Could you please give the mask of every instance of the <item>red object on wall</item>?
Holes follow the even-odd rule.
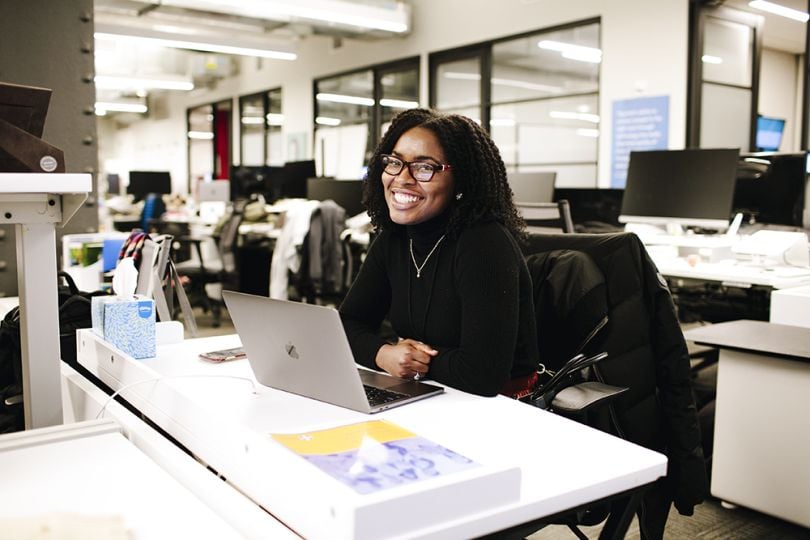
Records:
[[[215,134],[215,179],[228,179],[230,168],[230,134],[231,114],[231,110],[217,110],[215,114],[214,126]]]

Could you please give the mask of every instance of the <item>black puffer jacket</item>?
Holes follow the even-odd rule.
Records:
[[[563,256],[559,254],[527,257],[537,293],[537,284],[552,280],[545,288],[545,300],[536,296],[536,303],[548,302],[548,298],[557,298],[557,312],[565,315],[568,330],[557,334],[556,339],[564,344],[555,347],[555,355],[564,359],[576,353],[581,340],[601,317],[606,303],[608,322],[587,344],[583,352],[608,351],[609,357],[597,366],[597,377],[609,384],[628,387],[629,391],[618,398],[598,423],[601,428],[642,446],[664,453],[669,459],[667,476],[647,492],[641,511],[641,524],[647,538],[662,537],[670,502],[674,502],[681,514],[689,515],[708,493],[708,483],[701,445],[701,439],[692,390],[688,353],[668,287],[636,235],[624,233],[601,235],[574,234],[532,236],[525,254],[542,253],[557,250],[576,250],[587,254],[604,276],[604,288],[600,288],[597,278],[580,257]],[[541,362],[547,359],[542,353],[550,348],[541,344]]]

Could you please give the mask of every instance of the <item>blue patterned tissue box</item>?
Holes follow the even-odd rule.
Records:
[[[95,316],[93,320],[93,329],[109,342],[122,351],[137,359],[150,358],[156,356],[155,320],[156,322],[154,300],[140,297],[129,299],[118,297],[102,297],[98,301],[94,296],[91,308],[91,317]]]

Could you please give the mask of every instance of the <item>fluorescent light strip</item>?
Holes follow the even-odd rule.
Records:
[[[702,55],[701,59],[703,63],[712,64],[721,64],[723,63],[723,59],[719,57],[711,55]]]
[[[575,60],[592,63],[601,63],[602,53],[601,49],[590,47],[566,43],[552,40],[542,40],[536,45],[542,49],[560,52],[563,57]]]
[[[263,125],[265,120],[261,117],[256,117],[244,116],[240,118],[243,125]]]
[[[96,32],[93,36],[97,39],[103,39],[121,42],[136,42],[147,43],[158,46],[191,50],[200,50],[210,52],[285,60],[295,60],[298,56],[293,53],[242,46],[237,46],[218,44],[207,42],[142,36],[102,32]]]
[[[320,125],[329,126],[336,126],[340,125],[341,121],[340,119],[320,116],[315,119],[316,124]]]
[[[588,113],[573,112],[563,111],[550,111],[549,116],[556,119],[562,119],[579,120],[598,124],[600,121],[599,115]]]
[[[153,89],[180,90],[188,91],[193,89],[195,84],[190,80],[145,78],[120,76],[96,75],[94,78],[96,88],[125,90],[130,89],[142,90]]]
[[[188,131],[187,135],[189,139],[206,140],[213,140],[214,136],[213,132],[189,131]]]
[[[562,90],[562,87],[533,83],[519,80],[500,78],[496,77],[491,79],[491,83],[494,85],[510,87],[554,93]],[[481,78],[480,74],[459,72],[445,72],[441,75],[447,79],[460,80],[480,81]]]
[[[142,113],[146,113],[148,109],[145,104],[135,103],[111,102],[96,102],[95,107],[96,111],[101,110],[107,112],[123,112]]]
[[[511,118],[494,118],[490,120],[490,125],[494,127],[513,127],[516,125],[516,121]]]
[[[419,106],[419,103],[415,101],[392,99],[386,98],[382,98],[380,101],[380,105],[386,107],[406,109],[415,108]]]
[[[575,131],[577,135],[590,138],[598,138],[599,134],[599,129],[580,128]]]
[[[284,115],[277,113],[269,113],[266,115],[267,123],[272,126],[282,126],[284,122]]]
[[[808,13],[763,0],[752,0],[748,5],[753,8],[791,19],[799,22],[806,23],[810,17]]]
[[[530,90],[535,90],[545,92],[559,92],[563,89],[561,87],[541,84],[527,82],[518,80],[498,78],[492,78],[491,81],[493,85],[505,86]]]
[[[263,0],[163,0],[162,4],[253,17],[262,17],[272,20],[295,17],[372,29],[401,33],[409,31],[409,11],[406,5],[396,2],[396,9],[377,8],[373,6],[351,5],[347,2],[332,0],[321,0],[314,6],[295,1]]]
[[[372,98],[339,94],[323,93],[319,93],[315,96],[318,101],[336,102],[336,103],[353,104],[367,106],[373,106],[375,102]]]

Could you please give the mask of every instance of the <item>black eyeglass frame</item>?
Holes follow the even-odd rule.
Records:
[[[406,166],[407,166],[412,177],[419,182],[423,182],[426,183],[432,180],[436,172],[439,172],[452,169],[452,166],[448,164],[437,164],[426,161],[412,161],[410,162],[393,155],[387,154],[382,154],[380,158],[383,165],[383,172],[393,176],[399,175]],[[423,180],[416,177],[413,168],[414,165],[426,166],[431,170],[431,174],[429,178]],[[387,170],[388,166],[391,162],[386,160],[396,160],[401,164],[396,173]]]

